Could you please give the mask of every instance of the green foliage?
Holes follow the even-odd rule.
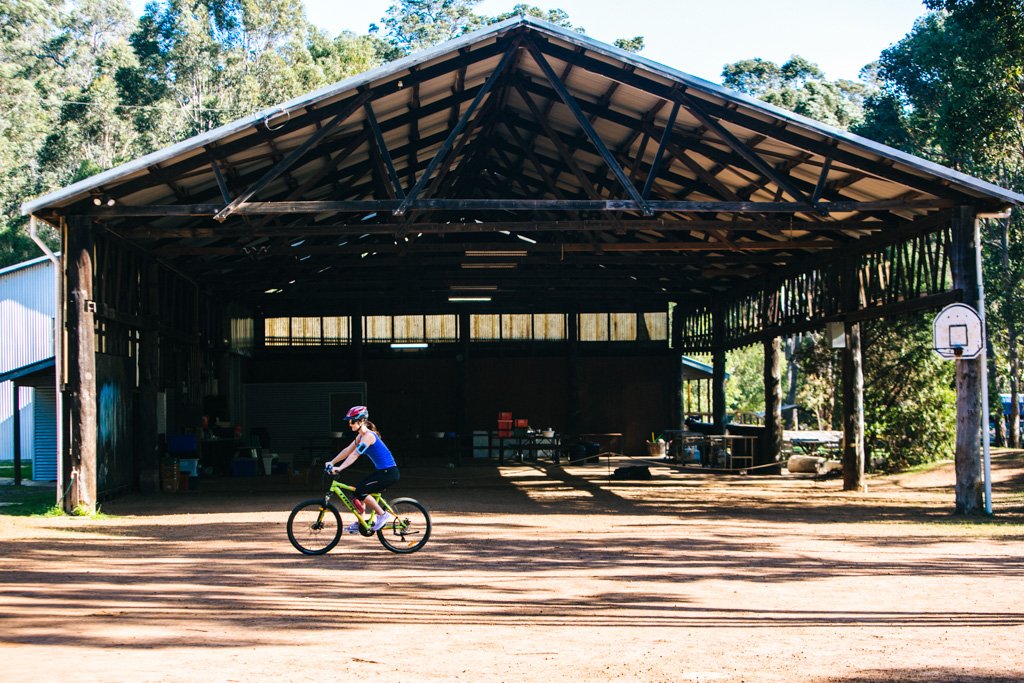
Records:
[[[931,314],[920,314],[897,319],[865,323],[862,327],[864,376],[865,426],[866,445],[871,459],[882,469],[895,470],[934,460],[952,457],[956,423],[956,397],[953,364],[942,360],[932,352]]]
[[[382,20],[386,40],[402,54],[408,54],[457,37],[486,25],[486,19],[472,11],[481,0],[400,0],[395,4],[390,6]],[[375,25],[371,27],[371,33],[376,33],[379,29]]]
[[[462,35],[485,26],[521,16],[533,17],[579,33],[585,33],[585,28],[573,24],[567,12],[561,9],[545,9],[524,3],[515,4],[509,11],[492,16],[476,14],[474,10],[481,0],[401,0],[389,7],[381,22],[384,29],[384,38],[395,52],[389,58],[408,54]],[[615,39],[615,46],[633,52],[640,52],[644,47],[644,36]],[[376,35],[381,29],[376,25],[370,25],[371,35]]]
[[[771,61],[758,58],[743,60],[725,66],[722,72],[723,84],[730,88],[757,98],[774,105],[840,128],[849,128],[862,120],[864,113],[864,104],[871,91],[869,84],[845,80],[828,81],[819,66],[795,54],[786,62],[780,66]]]
[[[728,377],[726,384],[726,412],[734,415],[764,412],[764,350],[762,345],[756,344],[728,352],[726,356],[726,370]]]
[[[831,347],[831,340],[825,334],[808,334],[801,338],[795,353],[798,359],[800,371],[798,375],[796,401],[800,411],[800,423],[808,428],[822,430],[834,430],[841,429],[842,406],[841,401],[841,369],[839,353]]]
[[[619,38],[614,41],[614,45],[619,48],[631,52],[638,53],[644,49],[645,45],[645,41],[643,36],[636,36],[632,38]]]
[[[8,461],[0,461],[0,478],[14,478],[14,464],[12,459]],[[23,479],[30,479],[32,473],[33,461],[29,460],[23,460],[21,463],[21,475]]]
[[[883,89],[877,102],[873,102],[865,131],[883,140],[901,142],[904,149],[930,156],[956,168],[990,168],[993,161],[1012,155],[1020,158],[1024,115],[1024,5],[1015,0],[941,1],[926,2],[934,11],[918,20],[907,37],[881,54],[878,73]]]
[[[510,11],[495,16],[488,19],[487,23],[498,23],[517,16],[528,16],[546,21],[561,27],[581,33],[585,32],[582,27],[574,26],[571,22],[568,13],[561,9],[552,9],[544,10],[539,7],[521,3],[515,5]]]

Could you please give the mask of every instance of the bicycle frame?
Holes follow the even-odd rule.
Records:
[[[336,479],[332,479],[330,486],[324,496],[324,504],[329,503],[332,494],[336,495],[348,510],[354,514],[360,525],[363,536],[372,534],[371,528],[377,516],[375,511],[371,509],[369,519],[365,518],[357,509],[354,502],[354,498],[351,494],[355,492],[355,487],[344,483]],[[394,514],[393,510],[381,493],[371,493],[372,498],[387,512]],[[317,522],[321,522],[325,510],[321,510],[321,515]]]

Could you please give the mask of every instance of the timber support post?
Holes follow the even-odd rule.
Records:
[[[981,471],[981,391],[986,390],[981,383],[981,359],[956,360],[957,416],[955,450],[955,509],[958,514],[979,514],[983,512],[983,483]],[[976,241],[979,235],[974,207],[962,206],[954,210],[952,221],[952,245],[951,264],[954,288],[959,289],[962,295],[962,302],[977,310],[979,305],[979,285],[975,257]]]
[[[67,298],[65,302],[68,340],[68,364],[67,411],[69,419],[69,438],[63,460],[64,480],[70,483],[63,501],[64,511],[92,514],[95,510],[97,473],[97,406],[95,340],[95,302],[93,298],[93,253],[94,238],[90,218],[72,215],[68,220],[67,237]]]
[[[573,311],[568,316],[567,332],[568,340],[567,379],[568,393],[568,404],[567,409],[569,433],[575,435],[580,433],[582,422],[582,408],[579,369],[579,329],[577,312]]]
[[[365,381],[365,351],[363,333],[363,310],[361,305],[352,315],[350,332],[353,356],[354,380],[361,382]]]
[[[157,393],[160,380],[159,371],[159,340],[160,310],[159,267],[155,262],[148,264],[146,271],[146,299],[147,303],[146,322],[141,334],[139,353],[139,370],[140,376],[139,399],[140,428],[137,438],[140,456],[139,461],[139,487],[142,492],[157,492],[160,488]]]
[[[851,321],[848,317],[844,324],[845,343],[841,353],[841,372],[843,420],[843,450],[842,457],[843,489],[847,491],[863,490],[864,485],[865,463],[864,418],[864,382],[860,323]],[[845,260],[841,282],[844,313],[848,316],[860,309],[861,295],[861,285],[858,266],[858,260],[855,256]]]
[[[470,461],[474,456],[474,449],[475,445],[471,428],[473,423],[470,411],[471,401],[470,397],[472,382],[470,367],[471,335],[471,315],[465,311],[458,314],[458,325],[460,349],[457,359],[460,383],[459,390],[459,410],[458,437],[460,442],[455,452],[455,465],[461,465],[463,453],[467,454]]]
[[[782,378],[781,361],[782,355],[781,338],[769,332],[764,339],[764,398],[765,402],[764,421],[764,436],[761,446],[761,460],[756,464],[769,464],[777,461],[781,453],[783,441],[782,402]],[[777,285],[766,289],[763,301],[762,320],[768,326],[774,327],[780,319],[780,295]]]
[[[671,407],[673,419],[671,423],[673,429],[685,429],[685,416],[684,412],[686,404],[684,397],[684,380],[682,362],[684,355],[678,351],[681,347],[682,341],[682,318],[678,315],[672,315],[671,320],[671,327],[669,331],[670,347],[678,352],[673,354],[673,359],[676,365],[674,373],[674,391],[671,400]]]
[[[713,432],[717,434],[725,434],[726,428],[726,397],[725,388],[726,366],[725,333],[725,312],[721,304],[716,303],[713,307],[712,314],[712,409]]]

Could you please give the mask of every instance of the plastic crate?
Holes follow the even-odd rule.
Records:
[[[170,493],[179,491],[180,471],[180,465],[177,459],[164,461],[160,466],[161,484],[161,490]]]

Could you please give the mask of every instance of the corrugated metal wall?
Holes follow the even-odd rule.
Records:
[[[48,259],[44,258],[0,270],[0,329],[6,332],[0,336],[0,372],[6,372],[53,356],[53,339],[55,308],[54,277],[52,264]],[[7,331],[18,331],[8,335]]]
[[[0,366],[0,372],[7,372],[52,357],[55,309],[55,288],[53,266],[47,257],[42,257],[0,270]],[[39,419],[47,421],[38,404],[39,393],[26,388],[21,390],[22,457],[29,459],[40,449],[34,442],[34,418],[37,428]],[[13,391],[11,382],[0,383],[0,459],[13,459]],[[55,402],[51,401],[46,409],[54,411],[49,419],[51,430],[55,430]]]
[[[32,479],[36,481],[56,481],[57,446],[56,429],[56,392],[55,387],[37,387],[34,391],[35,396],[34,447],[33,454],[34,462]]]

